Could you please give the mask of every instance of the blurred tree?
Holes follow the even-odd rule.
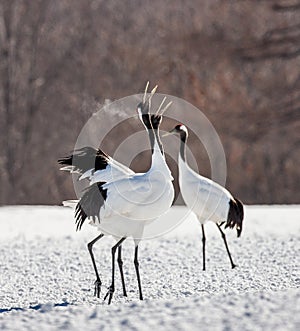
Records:
[[[241,58],[257,67],[273,64],[275,70],[284,67],[286,68],[282,75],[277,74],[275,79],[279,82],[272,86],[272,90],[266,90],[269,100],[264,106],[264,119],[254,118],[250,122],[261,121],[256,126],[258,133],[265,131],[268,127],[269,134],[272,138],[272,144],[264,151],[263,155],[265,170],[267,173],[268,192],[272,192],[272,197],[275,201],[279,201],[283,193],[278,187],[284,187],[286,192],[297,191],[296,187],[299,180],[299,173],[290,165],[294,162],[298,165],[300,152],[300,138],[299,134],[300,126],[300,1],[285,1],[272,0],[267,2],[271,7],[273,11],[274,22],[278,22],[283,14],[287,19],[280,24],[280,27],[276,26],[266,31],[261,39],[250,42],[240,50]],[[299,201],[300,198],[299,193],[293,194],[293,201]]]
[[[67,11],[71,2],[67,1],[60,3],[56,1],[50,2],[46,0],[25,1],[19,0],[1,0],[0,5],[0,77],[1,91],[0,95],[1,119],[1,169],[1,195],[0,199],[2,203],[16,203],[22,201],[35,201],[31,196],[38,193],[41,188],[38,184],[43,182],[42,178],[49,179],[44,171],[47,167],[47,150],[49,153],[49,140],[52,147],[55,143],[55,135],[53,131],[51,137],[45,135],[55,119],[55,114],[59,113],[65,105],[63,101],[58,105],[51,104],[50,98],[60,98],[60,88],[67,90],[67,76],[70,71],[69,66],[75,51],[82,41],[78,32],[83,27],[76,23],[77,16],[67,15]],[[45,196],[41,201],[47,201]],[[56,109],[51,109],[53,105]]]
[[[296,59],[298,59],[298,68],[295,68],[296,73],[292,83],[289,87],[291,94],[280,103],[279,108],[286,110],[282,116],[282,121],[294,119],[299,119],[300,101],[300,72],[299,68],[300,64],[299,60],[300,54],[300,1],[283,1],[273,0],[272,8],[275,14],[278,13],[289,13],[296,18],[283,27],[270,29],[270,30],[266,32],[260,41],[254,45],[251,45],[241,50],[243,58],[248,61],[260,61],[272,59],[281,59],[285,61]]]
[[[17,191],[18,178],[26,160],[27,151],[24,147],[28,146],[32,130],[33,120],[39,107],[44,90],[42,87],[45,83],[45,77],[39,77],[37,70],[37,55],[39,46],[39,42],[48,5],[48,1],[37,1],[33,2],[2,0],[0,4],[0,67],[2,92],[0,98],[2,113],[1,129],[4,134],[2,136],[2,160],[1,164],[4,170],[1,177],[5,191],[2,191],[2,201],[6,195],[11,198]]]
[[[211,121],[219,133],[225,148],[228,164],[228,188],[247,203],[299,202],[299,192],[295,178],[299,178],[298,156],[299,142],[299,123],[298,119],[299,101],[299,1],[241,1],[207,0],[168,1],[163,4],[160,0],[107,1],[101,0],[0,0],[0,168],[0,203],[57,203],[74,195],[71,179],[59,172],[56,159],[72,150],[82,125],[107,97],[112,100],[142,91],[146,80],[159,84],[160,91],[186,99],[201,109]],[[118,134],[105,141],[105,150],[111,154],[126,135],[129,127],[132,132],[141,128],[133,121],[117,128]],[[210,176],[209,159],[192,135],[189,144],[198,161],[201,173]],[[146,170],[149,159],[140,154],[133,163],[135,170]],[[175,124],[165,120],[162,125],[166,129]],[[198,121],[196,113],[193,120]]]

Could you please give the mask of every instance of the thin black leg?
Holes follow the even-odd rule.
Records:
[[[138,246],[136,246],[135,249],[134,263],[137,277],[138,283],[139,292],[139,296],[140,300],[143,300],[142,290],[140,277],[139,270],[138,253]]]
[[[202,233],[202,248],[203,264],[203,271],[205,271],[206,270],[205,261],[206,260],[205,255],[205,248],[206,238],[204,229],[204,225],[202,224],[201,223]]]
[[[105,301],[108,296],[109,296],[108,304],[110,304],[113,296],[113,294],[115,290],[114,284],[115,268],[115,256],[116,250],[122,243],[126,238],[124,237],[119,240],[116,245],[113,246],[111,252],[112,250],[112,281],[111,286],[110,286],[108,291],[104,298]]]
[[[95,297],[96,295],[99,299],[101,288],[101,281],[97,268],[95,261],[94,255],[92,249],[94,244],[105,235],[103,234],[101,234],[98,236],[87,245],[92,261],[96,276],[96,280],[94,284],[95,288],[94,293]]]
[[[123,269],[122,252],[121,254],[122,250],[122,246],[120,245],[118,248],[118,258],[117,260],[119,267],[121,278],[123,291],[123,295],[126,296],[127,296],[127,294],[126,290],[124,276]]]
[[[222,230],[220,225],[217,224],[217,226],[219,230],[221,233],[223,240],[225,244],[226,249],[230,260],[231,266],[233,268],[237,267],[236,266],[233,262],[228,246],[225,234]]]

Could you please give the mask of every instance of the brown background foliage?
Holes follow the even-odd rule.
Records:
[[[300,1],[208,0],[169,1],[73,0],[0,0],[0,170],[0,204],[59,204],[62,199],[74,197],[71,179],[65,174],[58,171],[57,158],[71,151],[82,126],[101,103],[107,98],[113,100],[142,91],[147,80],[158,84],[160,92],[184,98],[202,110],[217,130],[224,146],[228,167],[227,187],[246,203],[299,203],[300,119]],[[203,161],[204,156],[199,155],[199,167],[202,173],[209,175],[209,164]],[[118,139],[108,140],[104,150],[111,154],[117,146]],[[132,166],[137,170],[147,169],[148,161],[142,157]],[[191,149],[196,151],[198,142],[192,138],[189,142]]]

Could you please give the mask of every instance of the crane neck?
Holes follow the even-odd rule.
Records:
[[[151,129],[147,129],[149,137],[149,138],[151,149],[152,156],[154,153],[154,149],[155,139],[155,135],[152,128]]]
[[[180,141],[181,139],[180,146],[180,155],[183,161],[186,161],[186,149],[187,133],[185,132],[180,132]]]
[[[155,129],[153,129],[156,139],[158,145],[161,153],[164,157],[164,150],[159,134],[159,128]]]
[[[152,160],[156,159],[158,157],[164,159],[164,151],[162,145],[162,144],[159,138],[159,134],[158,130],[151,128],[152,129],[148,129],[148,133],[151,147],[152,156]]]
[[[155,139],[162,155],[164,156],[164,151],[163,146],[160,139],[159,134],[159,125],[155,125],[155,127],[154,128],[151,122],[151,115],[149,114],[143,114],[141,117],[141,121],[143,124],[145,128],[148,133],[151,147],[152,154],[154,153],[154,149]]]

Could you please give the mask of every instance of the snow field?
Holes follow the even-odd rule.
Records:
[[[134,247],[131,238],[124,242],[123,254],[125,277],[128,294],[127,299],[122,296],[120,277],[116,266],[116,290],[111,306],[102,301],[110,282],[111,268],[110,248],[115,241],[107,236],[94,245],[95,256],[103,282],[100,300],[93,296],[94,273],[86,245],[97,233],[95,228],[85,225],[81,232],[76,233],[71,209],[61,207],[21,206],[0,208],[0,271],[0,330],[9,330],[164,330],[298,330],[300,325],[300,283],[299,262],[300,206],[246,206],[245,226],[241,238],[237,240],[235,231],[226,230],[230,250],[238,268],[232,270],[221,237],[215,225],[211,223],[207,224],[207,271],[202,271],[201,228],[192,216],[173,231],[162,237],[144,241],[140,244],[140,268],[145,301],[139,301],[133,262]],[[167,218],[181,217],[184,207],[173,207]]]

